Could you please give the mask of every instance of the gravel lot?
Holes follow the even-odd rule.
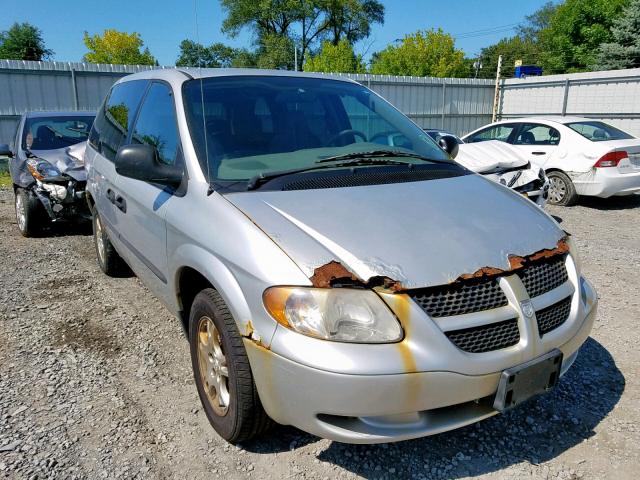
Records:
[[[21,478],[363,478],[637,478],[640,461],[639,320],[640,316],[640,197],[585,202],[573,208],[550,208],[581,247],[583,269],[599,291],[600,311],[595,328],[574,366],[555,392],[509,413],[457,431],[398,444],[371,446],[345,445],[317,438],[290,427],[277,427],[267,437],[236,447],[226,444],[212,431],[201,408],[193,382],[187,345],[177,320],[170,316],[135,278],[110,279],[100,273],[96,264],[90,230],[80,228],[73,232],[55,231],[48,238],[28,239],[20,237],[14,220],[12,191],[0,188],[0,477]]]

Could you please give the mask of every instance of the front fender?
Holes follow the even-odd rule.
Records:
[[[184,244],[177,247],[174,253],[169,257],[171,261],[169,268],[172,273],[172,283],[173,300],[178,312],[181,308],[179,297],[179,286],[180,276],[184,268],[191,268],[205,277],[223,298],[235,320],[241,335],[246,336],[251,336],[254,330],[264,344],[269,344],[277,326],[275,321],[260,316],[252,315],[250,307],[235,275],[220,259],[203,248],[193,244]],[[256,320],[256,318],[263,318],[263,320]]]

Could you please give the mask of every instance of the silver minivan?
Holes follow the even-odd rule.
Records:
[[[420,437],[460,427],[509,409],[553,388],[573,363],[595,320],[597,299],[593,287],[581,276],[579,259],[571,239],[552,218],[518,194],[458,165],[419,127],[371,90],[349,79],[280,71],[175,69],[143,72],[120,79],[111,89],[90,132],[85,159],[98,262],[105,274],[118,275],[128,266],[181,321],[189,341],[196,386],[211,425],[227,441],[238,442],[265,431],[274,420],[340,442],[377,443]]]

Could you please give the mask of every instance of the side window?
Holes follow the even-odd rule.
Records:
[[[113,87],[108,97],[98,113],[89,137],[90,144],[108,159],[113,161],[118,150],[124,143],[133,122],[137,107],[148,83],[146,80],[137,80],[118,84]]]
[[[503,125],[497,125],[488,128],[479,132],[472,136],[467,139],[467,143],[472,143],[485,141],[492,140],[496,140],[506,142],[509,138],[516,126],[512,124],[505,124]]]
[[[170,87],[161,83],[153,83],[149,89],[141,107],[133,130],[131,143],[152,145],[157,149],[160,161],[170,165],[175,163],[178,149],[179,139],[173,96]]]
[[[554,128],[545,125],[535,124],[523,124],[517,138],[514,143],[516,145],[558,145],[560,140],[560,133]]]

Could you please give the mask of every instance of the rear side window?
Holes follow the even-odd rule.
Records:
[[[496,140],[500,141],[507,142],[515,128],[515,125],[511,124],[502,124],[493,126],[476,133],[465,140],[468,143],[472,143],[491,140]]]
[[[516,145],[558,145],[560,140],[560,133],[555,128],[539,124],[523,124],[514,143]]]
[[[597,121],[586,121],[582,122],[576,122],[568,123],[565,125],[588,139],[595,142],[600,141],[630,139],[635,138],[625,132],[605,123]]]
[[[136,80],[118,84],[113,87],[107,99],[98,113],[92,130],[89,139],[91,145],[109,160],[113,161],[118,150],[125,142],[134,119],[136,110],[147,85],[148,80]]]
[[[174,102],[171,90],[167,85],[160,83],[153,83],[149,89],[141,107],[132,134],[131,143],[152,145],[157,149],[160,161],[170,165],[175,163],[178,149],[179,140]]]

